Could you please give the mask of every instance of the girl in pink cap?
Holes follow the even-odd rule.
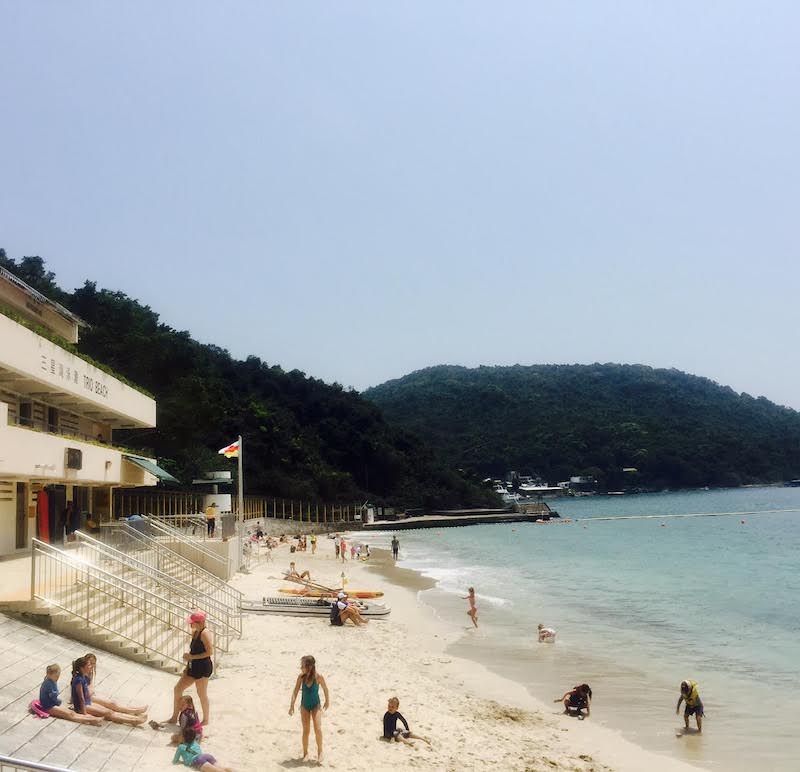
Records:
[[[189,617],[187,621],[193,631],[189,651],[182,656],[187,663],[187,667],[174,687],[174,697],[173,714],[166,723],[177,723],[182,704],[184,691],[193,684],[195,685],[201,706],[203,716],[202,725],[208,725],[210,718],[210,714],[207,691],[208,681],[213,671],[213,644],[211,634],[206,625],[206,615],[201,611],[195,611]]]

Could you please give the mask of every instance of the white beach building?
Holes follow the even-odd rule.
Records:
[[[89,514],[98,522],[112,517],[112,489],[119,486],[153,486],[159,479],[173,479],[152,460],[130,453],[113,445],[113,430],[123,428],[153,428],[156,424],[156,403],[152,398],[72,353],[69,345],[77,342],[80,328],[87,325],[61,305],[50,300],[4,269],[0,269],[0,556],[27,549],[33,537],[56,543],[63,541],[65,528]]]

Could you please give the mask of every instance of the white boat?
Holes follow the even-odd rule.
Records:
[[[260,600],[242,600],[242,611],[250,613],[262,613],[309,616],[329,617],[332,603],[324,598],[284,597],[264,597]],[[391,610],[388,606],[378,603],[367,603],[359,601],[357,606],[362,617],[383,617],[389,615]]]

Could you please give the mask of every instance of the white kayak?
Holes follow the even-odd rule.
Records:
[[[264,597],[260,600],[242,600],[242,611],[249,613],[268,613],[294,615],[330,617],[331,602],[322,598],[288,597]],[[363,617],[381,617],[386,616],[390,613],[391,609],[383,604],[358,602],[358,609]]]

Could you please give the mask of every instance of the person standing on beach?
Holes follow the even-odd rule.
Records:
[[[317,538],[316,534],[311,534],[310,539],[312,556],[316,553],[317,543]]]
[[[334,538],[335,555],[336,559],[338,559],[340,554],[340,538],[337,534]]]
[[[396,535],[393,535],[391,542],[392,555],[395,562],[398,558],[399,550],[399,541]]]
[[[347,543],[345,537],[341,537],[340,542],[340,551],[341,559],[343,563],[346,561],[347,549]]]
[[[189,652],[184,654],[183,659],[188,664],[174,688],[173,712],[171,716],[165,723],[174,724],[178,722],[182,704],[184,691],[193,684],[195,685],[203,713],[202,726],[208,725],[210,720],[210,713],[207,689],[209,679],[213,672],[213,645],[211,633],[206,626],[206,614],[201,611],[195,611],[189,616],[188,621],[192,634]]]
[[[681,702],[685,702],[684,720],[685,722],[685,730],[689,731],[689,718],[693,713],[695,716],[698,733],[702,733],[702,720],[704,716],[704,707],[702,701],[699,696],[698,686],[695,681],[686,679],[680,683],[680,696],[676,708],[676,716],[679,712]]]
[[[217,510],[217,504],[213,502],[205,509],[205,514],[207,522],[207,537],[213,537],[215,533],[215,529]]]
[[[290,717],[294,714],[295,704],[298,693],[302,691],[300,708],[302,727],[302,761],[308,761],[308,745],[311,723],[313,722],[317,751],[317,762],[321,763],[323,759],[323,743],[321,719],[321,710],[328,710],[330,702],[328,689],[324,677],[316,671],[315,658],[309,654],[301,658],[300,669],[291,697],[289,712]],[[323,692],[325,701],[322,705],[319,696],[320,686]]]
[[[469,608],[466,613],[471,619],[476,629],[478,627],[477,618],[477,609],[475,599],[475,592],[474,587],[468,587],[468,596],[465,596],[461,599],[467,599],[469,602]]]

